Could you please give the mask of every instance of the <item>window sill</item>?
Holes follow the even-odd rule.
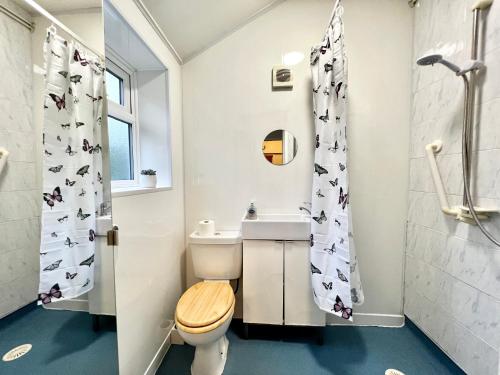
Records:
[[[132,186],[128,187],[114,188],[112,190],[112,198],[115,198],[127,196],[144,194],[153,193],[164,191],[172,190],[172,187],[164,187],[148,188],[137,186]]]

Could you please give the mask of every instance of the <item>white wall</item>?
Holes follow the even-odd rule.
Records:
[[[302,202],[311,200],[311,186],[313,158],[313,130],[309,53],[312,46],[321,42],[333,5],[331,0],[287,0],[183,65],[183,108],[185,133],[186,233],[190,234],[198,220],[205,218],[215,219],[218,229],[237,229],[249,201],[255,197],[258,210],[297,212]],[[397,0],[359,1],[345,1],[345,27],[350,79],[349,105],[351,188],[355,235],[367,302],[355,312],[365,314],[392,314],[398,317],[357,316],[358,323],[402,324],[402,272],[408,180],[408,164],[409,102],[412,12],[405,2]],[[262,141],[269,132],[276,129],[289,129],[298,139],[297,159],[285,167],[272,166],[264,158],[261,151]],[[305,59],[294,68],[295,84],[293,91],[272,92],[271,87],[271,68],[281,63],[283,54],[293,51],[303,52]],[[189,258],[187,264],[188,284],[194,282]]]
[[[168,84],[168,72],[164,71],[150,70],[148,71],[137,71],[138,105],[138,109],[140,129],[140,157],[141,169],[152,169],[157,171],[158,186],[167,187],[172,186],[171,161],[170,144],[169,103],[167,90]]]
[[[173,318],[176,304],[181,294],[183,284],[184,218],[183,154],[182,125],[181,68],[167,47],[155,32],[132,0],[113,0],[111,3],[143,40],[168,70],[171,144],[173,186],[171,190],[147,194],[113,198],[113,212],[114,222],[120,227],[120,245],[116,250],[116,283],[119,363],[120,374],[143,374],[166,338]]]
[[[0,318],[35,300],[37,296],[39,247],[40,187],[36,180],[37,155],[33,153],[35,142],[33,137],[34,127],[32,116],[33,107],[32,98],[31,47],[31,37],[28,29],[4,15],[0,12],[0,70],[2,75],[0,89],[0,147],[4,147],[11,153],[5,169],[0,177]],[[29,19],[29,15],[9,0],[1,0],[0,4],[4,5]]]
[[[425,145],[439,138],[445,145],[437,159],[450,204],[462,204],[461,139],[463,100],[463,83],[443,66],[419,67],[413,62],[413,104],[411,125],[410,164],[410,182],[405,291],[405,313],[459,365],[469,374],[497,375],[499,367],[500,327],[500,250],[489,242],[475,226],[457,222],[453,218],[442,214],[424,151]],[[474,169],[476,204],[488,207],[500,207],[500,134],[499,130],[500,100],[500,2],[496,1],[488,12],[481,55],[487,67],[479,86],[478,105],[478,130],[475,144]],[[420,0],[420,6],[415,8],[414,29],[414,59],[437,46],[443,47],[448,58],[461,64],[469,58],[472,20],[470,10],[474,0],[443,1]],[[500,218],[496,217],[485,225],[500,239]]]

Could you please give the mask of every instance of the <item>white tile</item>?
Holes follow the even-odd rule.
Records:
[[[484,61],[486,68],[485,72],[479,81],[480,86],[481,84],[480,95],[479,93],[482,102],[487,102],[494,99],[500,98],[500,86],[498,83],[500,80],[500,64],[497,62],[500,61],[500,48],[497,48],[485,54]]]
[[[0,191],[7,192],[7,191],[30,190],[36,189],[38,186],[36,179],[36,167],[35,163],[29,162],[22,162],[8,161],[0,179]]]
[[[417,292],[410,290],[410,297],[418,302],[410,301],[405,302],[405,306],[415,309],[409,313],[409,317],[461,367],[465,371],[470,374],[480,374],[497,375],[498,357],[498,351],[477,336],[445,310]],[[417,318],[417,320],[413,320],[412,316]]]
[[[2,256],[2,261],[0,264],[0,273],[1,283],[7,283],[13,280],[18,276],[18,271],[21,270],[17,268],[18,264],[18,257],[15,250],[4,253]]]
[[[487,14],[486,21],[485,34],[486,36],[485,51],[489,52],[496,48],[500,48],[500,22],[499,24],[500,16],[500,5],[498,2],[494,1]]]
[[[498,121],[500,114],[500,97],[483,103],[475,107],[478,118],[475,128],[476,132],[474,136],[478,139],[478,150],[485,150],[496,149],[500,148],[500,133],[498,130]]]
[[[420,325],[422,312],[424,310],[421,306],[421,300],[416,293],[414,286],[410,285],[405,285],[405,295],[404,310],[404,314],[411,320],[418,325]]]
[[[420,158],[415,158],[410,160],[410,181],[409,186],[410,190],[426,192],[434,192],[435,190],[432,177],[430,171],[428,160],[425,156]]]
[[[0,147],[6,147],[10,153],[7,165],[0,178],[0,316],[7,314],[36,299],[38,279],[39,241],[40,226],[38,222],[41,208],[41,196],[36,176],[36,160],[41,157],[36,153],[33,120],[33,98],[31,48],[31,34],[27,29],[7,17],[0,17],[0,70],[2,74],[2,84],[0,88]],[[25,11],[12,2],[8,2],[8,7],[30,18]]]
[[[443,149],[437,158],[440,172],[450,205],[462,205],[461,139],[464,83],[443,66],[413,67],[413,88],[410,151],[410,182],[405,289],[405,309],[410,317],[469,374],[498,374],[499,318],[500,251],[488,241],[476,226],[459,222],[441,213],[425,160],[424,146],[437,139],[443,141]],[[475,134],[479,151],[473,158],[474,180],[473,189],[476,207],[500,207],[500,134],[498,126],[500,115],[500,4],[495,2],[487,14],[485,51],[486,72],[480,77],[477,99],[482,105],[477,108],[478,123]],[[421,0],[414,13],[414,57],[420,56],[431,48],[441,49],[449,60],[461,65],[468,58],[470,47],[470,34],[472,19],[470,8],[474,0],[441,1]],[[483,224],[496,236],[500,237],[500,217],[494,217]]]
[[[475,167],[472,175],[474,183],[472,187],[475,187],[475,195],[481,197],[493,199],[500,199],[500,149],[493,150],[487,150],[478,152],[474,154]]]
[[[41,207],[42,202],[38,191],[18,191],[14,192],[0,192],[0,221],[15,220],[37,217],[40,215]]]
[[[34,138],[32,134],[25,133],[12,131],[7,132],[7,146],[6,146],[10,153],[9,157],[9,161],[32,162],[36,162],[36,153],[32,152],[35,149]]]
[[[455,238],[453,241],[458,246],[453,251],[453,255],[446,269],[452,274],[469,284],[500,300],[500,250],[492,246],[488,247],[473,242],[460,240]]]

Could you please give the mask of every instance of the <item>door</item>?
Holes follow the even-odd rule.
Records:
[[[285,241],[284,246],[284,308],[285,325],[325,326],[326,314],[318,308],[313,299],[311,279],[309,254],[310,248],[308,241]]]
[[[283,241],[265,240],[243,240],[243,319],[245,323],[255,323],[281,325],[283,324]]]

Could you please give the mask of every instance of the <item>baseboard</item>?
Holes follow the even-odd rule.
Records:
[[[0,314],[0,319],[3,319],[9,317],[20,316],[37,308],[37,301],[35,300],[36,301],[29,302],[20,306],[15,308],[14,310],[5,312],[4,313]]]
[[[358,313],[353,313],[353,323],[336,316],[328,315],[326,325],[337,325],[360,326],[375,326],[379,327],[400,328],[404,326],[405,322],[404,315],[382,314]]]
[[[160,346],[149,365],[145,371],[144,375],[155,375],[162,362],[171,345],[171,335],[174,328],[174,325],[172,321],[172,326],[170,327],[169,332],[165,339]]]
[[[49,304],[42,306],[46,309],[55,310],[66,310],[75,311],[88,312],[89,310],[88,299],[69,299],[58,302],[56,302]]]

